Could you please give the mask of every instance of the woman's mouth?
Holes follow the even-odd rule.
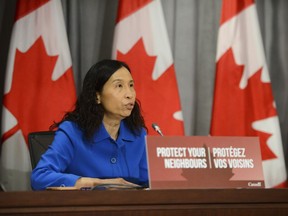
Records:
[[[129,103],[124,106],[129,110],[132,110],[134,106],[134,103]]]

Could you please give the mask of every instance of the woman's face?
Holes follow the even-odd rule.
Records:
[[[98,103],[101,103],[105,111],[103,116],[110,119],[121,120],[131,115],[134,105],[136,97],[136,93],[134,87],[134,82],[130,72],[124,67],[122,67],[113,74],[108,80],[105,84],[101,93],[97,93],[97,99]]]

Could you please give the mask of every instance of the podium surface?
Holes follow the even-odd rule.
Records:
[[[25,192],[0,192],[0,215],[54,215],[58,216],[63,215],[81,216],[92,215],[164,215],[203,215],[207,216],[212,215],[218,215],[220,216],[231,215],[235,216],[240,215],[288,215],[288,189],[195,189],[183,190],[174,189],[172,190],[124,190],[102,191],[41,191],[35,192],[31,191]]]

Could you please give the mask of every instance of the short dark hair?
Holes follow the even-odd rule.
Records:
[[[94,133],[100,126],[102,122],[104,115],[104,110],[102,105],[96,103],[96,92],[102,92],[103,87],[110,77],[120,68],[124,67],[131,73],[129,66],[125,63],[117,60],[105,59],[95,64],[90,68],[85,77],[84,80],[81,93],[80,93],[76,102],[74,110],[66,113],[61,121],[53,124],[50,128],[52,130],[56,128],[64,121],[72,121],[77,123],[84,131],[86,138],[90,139]],[[130,116],[124,119],[124,121],[127,126],[134,134],[138,134],[143,127],[147,130],[144,119],[141,112],[141,108],[139,100],[135,100],[135,104]]]

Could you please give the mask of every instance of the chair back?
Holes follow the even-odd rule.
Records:
[[[33,169],[35,168],[40,159],[42,154],[46,151],[53,140],[55,135],[55,131],[40,131],[36,132],[33,132],[28,134],[28,140],[30,157],[32,168]]]

